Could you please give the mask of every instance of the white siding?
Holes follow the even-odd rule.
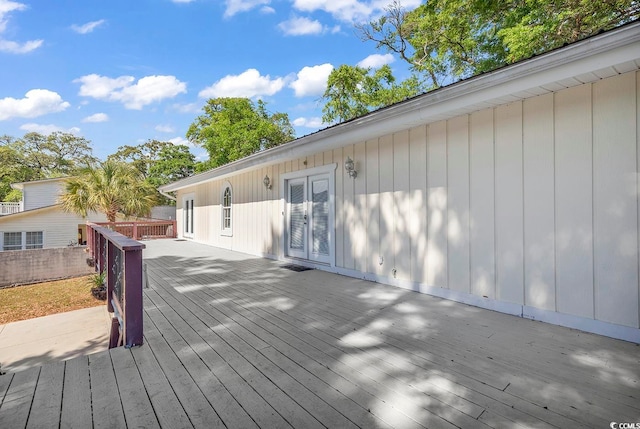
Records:
[[[594,270],[596,319],[629,326],[638,326],[638,220],[637,209],[638,193],[636,181],[638,169],[636,161],[636,129],[628,125],[634,123],[636,116],[636,82],[634,74],[627,74],[594,84],[593,93],[593,130],[594,236]]]
[[[23,186],[23,192],[24,210],[31,210],[52,205],[57,204],[59,196],[61,195],[64,189],[64,180],[45,181],[37,181],[30,183],[25,183]]]
[[[336,271],[392,283],[476,304],[534,317],[551,312],[580,320],[594,320],[638,329],[640,322],[639,261],[638,130],[640,75],[634,72],[606,79],[424,125],[309,156],[291,159],[224,178],[234,186],[233,237],[220,236],[220,180],[181,190],[180,194],[195,192],[196,217],[195,240],[249,253],[281,258],[284,253],[279,244],[283,229],[280,177],[284,173],[335,163],[335,267]],[[343,166],[347,155],[355,161],[358,178],[349,178]],[[261,181],[266,173],[272,179],[273,189],[265,189]]]
[[[0,218],[0,234],[4,232],[17,232],[28,231],[32,232],[43,231],[44,248],[48,248],[63,247],[69,245],[69,243],[78,241],[78,227],[85,224],[88,221],[77,215],[63,212],[58,206],[35,211],[11,215]],[[89,220],[95,222],[106,222],[106,216],[94,213],[89,216]]]

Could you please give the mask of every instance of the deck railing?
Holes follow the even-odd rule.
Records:
[[[115,231],[129,238],[136,240],[160,238],[176,238],[176,220],[150,220],[148,221],[139,221],[103,222],[98,222],[97,225],[106,227]]]
[[[0,216],[12,214],[21,212],[22,210],[22,202],[0,202]]]
[[[105,227],[91,223],[87,223],[88,247],[92,255],[92,259],[95,264],[96,272],[104,274],[107,291],[107,310],[113,314],[109,348],[123,345],[128,348],[143,344],[143,304],[142,300],[143,272],[142,251],[145,245]]]

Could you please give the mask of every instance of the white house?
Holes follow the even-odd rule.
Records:
[[[527,60],[433,91],[238,161],[161,187],[161,193],[174,192],[177,198],[180,236],[208,244],[406,288],[469,304],[632,341],[640,342],[639,248],[640,24],[633,23]],[[352,159],[354,168],[351,173],[344,168]]]
[[[64,177],[27,182],[16,183],[11,186],[22,191],[23,197],[18,210],[0,217],[0,251],[62,247],[75,243],[86,241],[86,229],[85,224],[87,220],[94,222],[106,222],[105,214],[91,213],[87,219],[72,213],[67,213],[63,211],[57,201],[64,188]]]

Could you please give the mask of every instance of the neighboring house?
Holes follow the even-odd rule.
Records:
[[[182,237],[207,244],[407,288],[464,303],[624,339],[640,342],[639,236],[640,23],[633,23],[533,58],[433,91],[235,162],[161,187],[159,191],[176,193],[178,229]],[[351,174],[344,168],[352,159],[354,170]]]
[[[24,198],[19,204],[19,210],[12,213],[0,216],[0,251],[63,247],[73,243],[82,243],[86,241],[86,229],[85,224],[88,220],[94,222],[105,222],[106,218],[104,214],[92,213],[86,219],[72,213],[65,213],[57,202],[58,198],[64,190],[64,178],[57,178],[11,184],[13,188],[21,190]]]

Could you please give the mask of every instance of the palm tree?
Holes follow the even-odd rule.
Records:
[[[86,217],[88,212],[100,212],[105,214],[109,222],[115,222],[117,213],[121,213],[127,217],[134,216],[147,217],[156,202],[156,191],[144,178],[136,168],[128,164],[107,159],[96,168],[88,167],[75,176],[67,179],[66,192],[60,197],[60,202],[64,210]]]

